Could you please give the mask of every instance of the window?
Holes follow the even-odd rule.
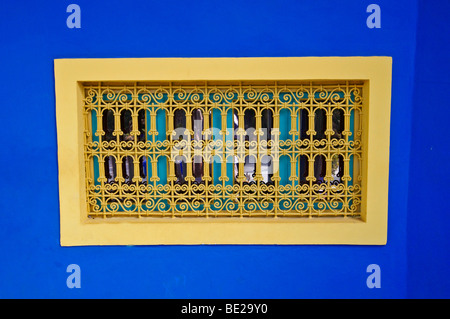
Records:
[[[113,83],[84,83],[85,150],[88,216],[92,218],[133,217],[360,217],[361,195],[362,131],[361,116],[363,101],[361,81],[323,82],[304,82],[256,81],[252,82],[171,82],[155,84],[130,82],[117,85]]]
[[[56,114],[57,118],[61,245],[210,244],[385,244],[387,239],[387,204],[388,192],[391,59],[387,57],[326,57],[318,58],[76,59],[55,60]]]

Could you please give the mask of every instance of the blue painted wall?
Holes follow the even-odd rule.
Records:
[[[414,88],[411,154],[407,236],[408,240],[408,296],[412,298],[425,298],[431,296],[450,298],[450,277],[448,273],[450,266],[450,238],[449,234],[450,216],[450,210],[447,203],[448,198],[450,171],[450,143],[448,138],[450,123],[450,106],[445,97],[449,92],[450,78],[450,58],[449,45],[450,25],[447,14],[450,10],[450,1],[420,1],[418,22]]]
[[[435,279],[417,281],[424,258],[437,258],[442,264],[441,274],[448,268],[446,226],[438,221],[446,213],[442,198],[434,195],[432,185],[445,186],[445,180],[438,178],[439,168],[432,169],[437,185],[421,170],[420,160],[432,165],[438,154],[448,156],[444,125],[433,131],[433,120],[446,123],[436,112],[445,109],[445,99],[432,98],[423,84],[441,66],[439,62],[432,62],[430,70],[424,67],[428,52],[442,41],[437,34],[427,40],[426,30],[437,32],[429,25],[436,10],[421,15],[417,33],[418,2],[377,0],[381,8],[382,29],[366,28],[366,8],[372,1],[207,1],[74,1],[4,1],[0,4],[1,60],[2,154],[0,158],[0,255],[0,297],[77,298],[81,297],[174,298],[401,298],[417,294],[422,284],[428,285],[425,295],[448,295],[448,289]],[[164,57],[343,56],[369,56],[373,55],[393,56],[393,61],[388,242],[386,246],[215,246],[59,247],[58,171],[53,64],[55,58]],[[428,114],[425,132],[435,132],[432,153],[420,131],[421,105],[413,100],[413,92],[415,98],[428,99],[427,109],[436,111]],[[422,218],[422,211],[411,199],[408,203],[408,184],[410,194],[430,196],[435,200],[426,212],[430,216],[423,231],[419,221],[410,218]],[[73,2],[81,6],[81,29],[68,29],[66,7]],[[81,266],[81,289],[68,289],[66,267],[73,262]],[[381,289],[368,289],[366,267],[373,263],[381,265]],[[436,252],[426,251],[433,226],[438,226],[440,241],[435,238]],[[426,194],[420,193],[416,176],[430,183]],[[430,48],[416,50],[416,32],[421,45],[431,44]],[[417,138],[412,145],[414,154],[410,156],[411,137]],[[445,54],[439,53],[440,62],[445,62]],[[445,80],[445,74],[441,70],[440,79]],[[411,125],[416,129],[411,136]],[[414,264],[409,272],[410,261]],[[428,271],[435,269],[429,264]]]

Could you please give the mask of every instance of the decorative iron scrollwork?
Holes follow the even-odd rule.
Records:
[[[314,217],[337,216],[359,217],[361,208],[363,107],[362,82],[350,81],[330,83],[294,82],[243,82],[165,83],[90,83],[84,85],[84,151],[88,217]]]

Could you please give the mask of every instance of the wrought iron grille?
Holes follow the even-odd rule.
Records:
[[[83,113],[84,117],[84,152],[88,217],[325,217],[359,217],[361,206],[362,164],[363,102],[361,81],[305,82],[258,81],[218,82],[206,82],[116,83],[84,83]]]

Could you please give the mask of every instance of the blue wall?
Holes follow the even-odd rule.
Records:
[[[419,1],[419,16],[417,34],[417,44],[415,74],[410,171],[407,238],[408,236],[408,289],[409,297],[420,298],[431,296],[450,298],[450,278],[448,274],[450,267],[450,238],[449,234],[450,216],[450,210],[446,202],[448,198],[450,171],[450,144],[448,138],[450,123],[450,106],[444,95],[449,93],[450,57],[449,46],[450,24],[447,19],[450,11],[450,1],[435,2],[427,1]]]
[[[421,284],[428,284],[426,295],[449,294],[436,280],[416,281],[422,258],[437,258],[448,265],[443,243],[435,240],[440,253],[426,252],[430,229],[422,230],[419,222],[407,219],[408,183],[412,194],[432,195],[434,206],[429,206],[427,227],[438,226],[443,237],[447,228],[436,220],[445,214],[442,198],[433,195],[433,186],[444,187],[444,181],[433,175],[436,181],[425,194],[419,193],[419,182],[409,180],[423,175],[420,180],[429,178],[420,168],[420,159],[431,165],[439,154],[447,152],[443,125],[434,137],[433,152],[428,152],[424,137],[417,131],[411,135],[411,125],[420,130],[422,113],[418,102],[413,105],[413,88],[421,85],[440,64],[433,61],[431,70],[418,66],[414,82],[418,4],[414,1],[377,1],[381,8],[382,29],[366,28],[366,7],[373,1],[185,1],[73,1],[3,1],[0,6],[1,60],[2,152],[0,170],[3,181],[0,185],[0,297],[76,298],[81,297],[194,298],[403,298],[409,295],[409,283],[415,282],[410,290],[418,292]],[[374,55],[393,56],[388,242],[386,246],[214,246],[59,247],[58,169],[53,66],[54,58],[162,57],[341,56],[369,56]],[[81,6],[81,29],[68,29],[66,7],[73,2]],[[366,267],[373,263],[380,265],[382,288],[368,290]],[[68,289],[66,267],[73,262],[81,267],[81,289]],[[428,110],[437,110],[447,107],[430,98],[425,87],[420,87],[415,94],[429,100]],[[419,43],[437,45],[438,35],[430,40],[419,29]],[[428,30],[432,12],[424,16],[418,24]],[[419,48],[417,58],[423,64],[427,51]],[[436,113],[430,112],[425,119],[443,121]],[[412,207],[411,216],[422,217],[422,210]],[[411,136],[419,139],[413,143],[414,154],[410,157]],[[425,132],[431,132],[432,123],[427,122]],[[415,266],[408,272],[410,258]],[[441,208],[439,215],[432,208]],[[419,245],[417,250],[409,242]]]

